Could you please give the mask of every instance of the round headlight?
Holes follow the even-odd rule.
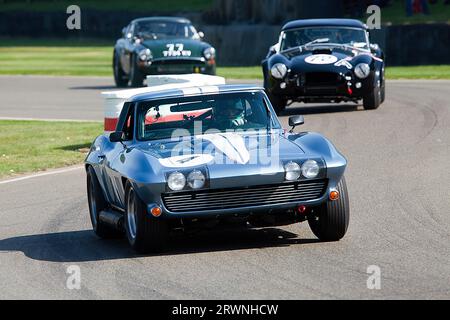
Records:
[[[191,172],[190,172],[187,178],[187,182],[190,187],[194,189],[199,189],[203,187],[205,183],[205,178],[204,174],[200,171],[199,170],[195,170]]]
[[[176,191],[182,190],[185,186],[186,184],[186,180],[185,175],[179,172],[172,172],[168,177],[168,178],[167,182],[170,189]]]
[[[293,181],[298,179],[300,176],[301,171],[300,166],[296,163],[291,161],[284,165],[285,173],[285,179],[289,181]]]
[[[354,72],[357,77],[361,79],[364,79],[368,77],[370,73],[370,67],[368,64],[364,63],[360,63],[355,66]]]
[[[148,49],[144,49],[139,52],[139,59],[142,61],[146,61],[151,59],[152,57],[150,49],[146,48]]]
[[[209,60],[215,57],[215,49],[212,47],[208,47],[210,48],[206,48],[203,52],[204,57],[208,60]]]
[[[285,76],[287,72],[287,68],[285,64],[281,63],[275,63],[277,64],[273,65],[270,71],[272,76],[277,79],[281,79]]]
[[[303,163],[302,168],[301,167],[302,174],[305,178],[309,178],[309,179],[317,177],[320,169],[318,163],[314,160],[307,160],[307,161]]]

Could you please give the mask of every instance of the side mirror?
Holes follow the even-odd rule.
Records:
[[[289,126],[291,126],[292,127],[290,131],[292,133],[295,127],[304,124],[304,117],[301,115],[297,115],[289,117]]]
[[[109,137],[110,142],[121,142],[125,140],[126,140],[125,133],[121,131],[115,131],[110,134]]]
[[[205,35],[202,31],[199,31],[198,34],[201,40],[202,39],[206,36]]]

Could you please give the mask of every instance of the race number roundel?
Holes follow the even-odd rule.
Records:
[[[326,54],[314,54],[316,55],[311,55],[305,58],[305,62],[311,64],[331,64],[336,62],[337,61],[337,57],[332,55]]]

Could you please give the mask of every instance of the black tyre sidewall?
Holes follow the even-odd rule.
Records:
[[[143,86],[144,76],[137,65],[136,57],[134,54],[131,60],[130,80],[130,85],[133,87],[141,87]]]
[[[128,79],[124,79],[125,75],[120,65],[120,62],[117,56],[116,52],[114,52],[113,55],[113,74],[115,83],[117,87],[126,87],[128,84]]]
[[[147,209],[145,203],[142,201],[134,190],[128,181],[125,188],[126,192],[126,209],[124,221],[126,235],[130,245],[133,249],[140,253],[159,252],[163,251],[166,248],[168,239],[168,231],[167,222],[162,219],[150,217],[147,213]],[[127,216],[128,204],[130,197],[133,197],[135,204],[135,210],[137,211],[136,220],[136,236],[134,239],[130,234]]]
[[[339,199],[334,201],[328,201],[314,211],[316,211],[317,220],[312,216],[308,217],[308,221],[312,231],[321,241],[336,241],[341,239],[346,233],[348,228],[350,217],[350,213],[348,193],[345,178],[343,176],[338,185],[337,189],[340,195]]]
[[[108,207],[107,201],[105,199],[96,175],[94,170],[90,165],[87,171],[87,184],[88,204],[90,215],[91,223],[94,231],[99,237],[106,238],[114,237],[118,235],[119,231],[115,230],[101,221],[100,222],[99,215],[100,212]],[[96,207],[95,218],[96,216],[96,224],[92,217],[94,215],[93,210],[91,206],[91,198],[90,189],[93,188],[93,196],[95,197]]]
[[[278,116],[280,114],[285,110],[286,106],[286,101],[280,97],[272,94],[268,92],[268,96],[271,103]]]
[[[373,89],[368,95],[363,98],[363,105],[364,109],[369,110],[373,110],[378,108],[381,102],[381,93],[380,88],[376,86]]]

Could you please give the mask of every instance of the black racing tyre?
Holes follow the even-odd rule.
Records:
[[[168,242],[169,232],[167,221],[159,218],[154,218],[147,213],[146,205],[144,203],[139,197],[129,182],[127,182],[125,190],[126,190],[126,209],[124,222],[125,230],[129,243],[133,249],[140,253],[161,252],[165,250]]]
[[[383,83],[381,88],[380,97],[380,104],[384,102],[385,100],[385,84]]]
[[[268,96],[271,103],[274,109],[277,114],[278,115],[284,111],[286,107],[287,101],[284,99],[278,96],[268,93]]]
[[[144,80],[145,76],[139,68],[136,57],[137,56],[133,55],[131,61],[130,76],[129,74],[130,80],[130,85],[133,87],[142,87],[143,85]]]
[[[348,194],[345,179],[343,176],[337,187],[337,189],[340,195],[338,200],[332,201],[328,201],[314,210],[315,214],[308,216],[308,222],[313,233],[322,241],[336,241],[341,239],[345,234],[347,230],[349,222],[350,214]]]
[[[112,227],[99,220],[99,213],[103,210],[108,208],[108,204],[104,197],[101,187],[99,183],[94,169],[89,165],[87,172],[87,187],[88,201],[90,216],[91,221],[93,229],[96,235],[102,238],[112,238],[120,236],[121,234],[119,231]]]
[[[114,80],[117,87],[126,87],[128,84],[129,80],[125,73],[124,72],[120,64],[119,58],[118,58],[116,53],[114,50],[113,57],[113,70]]]
[[[376,85],[367,95],[363,97],[363,105],[364,109],[369,110],[377,109],[379,106],[381,102],[381,92],[380,88]]]

